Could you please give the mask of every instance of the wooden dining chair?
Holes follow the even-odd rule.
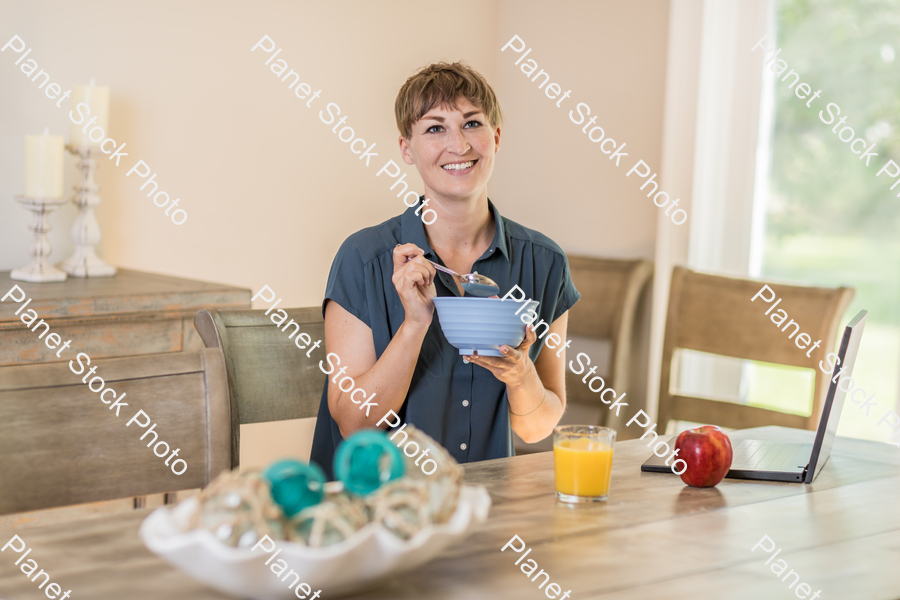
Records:
[[[324,336],[324,322],[320,307],[283,309],[288,315],[280,329],[265,310],[235,309],[202,309],[195,316],[194,325],[207,348],[220,348],[224,353],[232,415],[231,442],[231,468],[239,466],[240,450],[240,424],[247,424],[313,417],[317,416],[326,374],[319,368],[319,361],[325,359]],[[312,350],[316,341],[323,342]],[[298,341],[302,333],[307,336]]]
[[[0,367],[0,515],[203,487],[220,472],[229,468],[230,416],[224,361],[220,350],[203,350],[190,353],[173,353],[95,360],[89,364],[97,369],[87,383],[71,370],[68,362]],[[170,452],[178,449],[178,456],[166,466],[166,452],[161,459],[153,453],[164,450],[159,441],[165,441]],[[106,393],[104,400],[119,398],[124,405],[110,411],[111,405],[100,401],[105,389],[112,389],[116,394]],[[88,386],[96,375],[103,379],[103,388],[93,392]],[[184,460],[187,468],[179,476],[171,468],[179,458]],[[125,426],[141,409],[151,419],[145,428],[143,416]]]
[[[792,333],[799,335],[795,327],[785,332],[766,313],[775,302],[751,301],[765,282],[699,273],[682,267],[675,267],[672,275],[665,332],[657,425],[657,431],[664,434],[669,419],[714,424],[730,428],[744,428],[775,425],[797,428],[815,429],[830,382],[830,375],[819,370],[818,363],[833,349],[841,317],[854,296],[854,290],[848,287],[824,288],[771,283],[770,287],[781,300],[776,310],[783,309],[813,341],[822,340],[822,344],[812,351],[798,347]],[[677,384],[677,366],[673,361],[677,349],[692,350],[731,357],[812,369],[816,373],[812,413],[808,417],[723,401],[682,395],[670,389]]]
[[[582,256],[568,256],[572,280],[583,297],[569,310],[568,335],[600,340],[607,339],[611,341],[607,386],[615,389],[618,395],[628,391],[636,310],[640,296],[652,276],[653,266],[651,261],[607,259]],[[582,404],[606,408],[600,401],[599,394],[591,392],[581,380],[583,376],[577,375],[566,369],[566,387],[567,403]],[[605,424],[609,411],[603,410],[600,425]]]
[[[593,340],[609,340],[610,347],[608,368],[602,374],[606,385],[615,389],[617,394],[628,392],[636,312],[640,297],[652,275],[653,266],[651,261],[610,259],[571,255],[568,259],[571,276],[582,297],[569,311],[567,334]],[[567,412],[559,423],[582,422],[587,414],[599,425],[608,425],[610,412],[597,393],[592,393],[582,381],[582,375],[577,375],[567,368],[566,379]],[[534,444],[525,444],[516,435],[515,442],[516,450],[521,453],[552,450],[552,440],[548,438]],[[566,360],[574,359],[574,353],[569,349]]]

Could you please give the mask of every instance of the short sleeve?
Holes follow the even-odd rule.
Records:
[[[553,317],[554,322],[573,306],[581,297],[580,292],[576,289],[572,280],[569,266],[567,258],[565,254],[561,254],[560,258],[563,267],[562,271],[562,275],[559,287],[559,293]]]
[[[360,251],[357,235],[352,235],[343,242],[332,264],[322,305],[323,319],[327,301],[331,299],[356,317],[370,328],[372,327],[368,306],[366,288],[365,262]]]

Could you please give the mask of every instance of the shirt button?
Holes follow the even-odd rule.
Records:
[[[462,403],[463,406],[466,407],[469,405],[469,401],[466,399],[467,400],[463,400]]]
[[[460,449],[462,450],[466,450],[467,448],[467,444],[463,443],[460,445]]]

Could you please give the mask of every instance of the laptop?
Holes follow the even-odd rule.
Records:
[[[847,391],[838,388],[838,384],[846,377],[851,377],[868,311],[861,310],[845,329],[838,354],[840,361],[834,367],[827,396],[824,403],[814,443],[805,444],[746,439],[733,442],[733,460],[727,478],[812,483],[829,457]],[[642,465],[641,470],[647,472],[673,473],[670,466],[665,465],[665,457],[658,457],[654,454]],[[842,378],[834,382],[835,376],[843,368]],[[674,443],[675,435],[669,439]]]

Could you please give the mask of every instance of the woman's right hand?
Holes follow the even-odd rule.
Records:
[[[397,245],[393,251],[394,268],[392,281],[398,293],[405,312],[405,321],[425,327],[429,326],[433,317],[434,305],[432,300],[436,295],[434,280],[437,271],[424,257],[424,251],[412,243]]]

